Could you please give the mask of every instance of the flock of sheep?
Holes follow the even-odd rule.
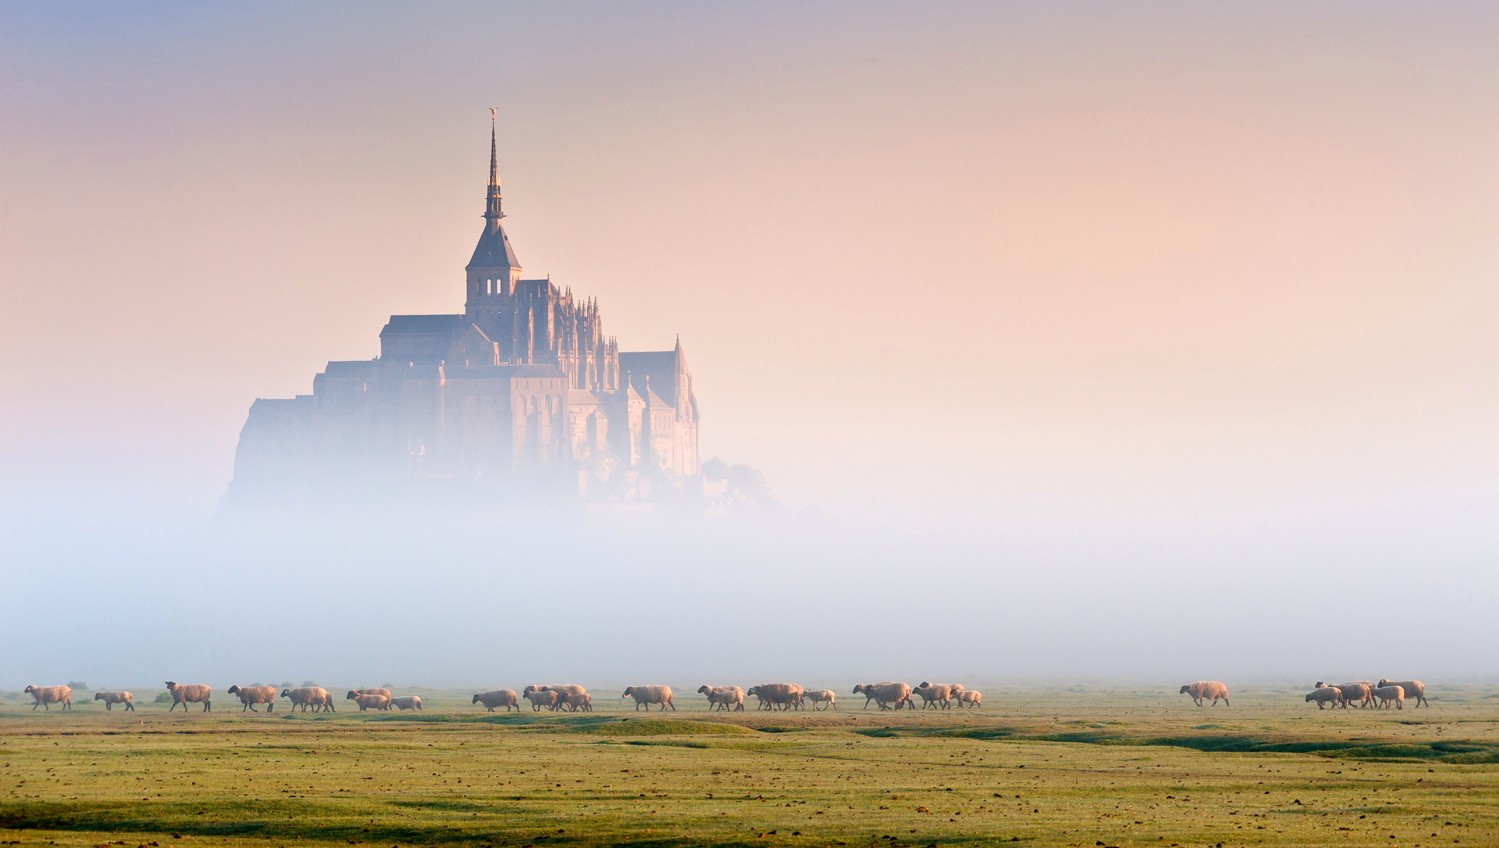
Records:
[[[808,704],[815,710],[836,708],[837,695],[832,689],[807,689],[794,683],[769,683],[750,687],[702,685],[697,691],[706,696],[709,710],[743,710],[746,697],[757,698],[761,709],[801,709]],[[852,693],[866,695],[865,708],[872,700],[882,709],[917,708],[913,695],[922,699],[922,708],[980,707],[983,693],[955,684],[923,684],[913,687],[904,683],[887,682],[856,685]],[[473,694],[471,703],[484,705],[491,712],[501,707],[518,711],[522,700],[529,702],[534,710],[592,711],[592,697],[582,685],[532,684],[519,693],[509,688]],[[242,711],[258,712],[257,705],[265,705],[267,713],[273,712],[279,697],[288,700],[288,710],[335,712],[335,696],[322,687],[277,688],[263,685],[231,685],[227,691],[242,703]],[[415,695],[393,696],[388,687],[349,689],[343,700],[356,702],[360,710],[423,710],[421,698]],[[186,684],[166,680],[165,687],[171,699],[170,713],[180,704],[186,713],[189,704],[201,704],[204,712],[211,710],[212,687],[204,684]],[[634,698],[636,710],[656,706],[662,711],[675,709],[672,687],[664,685],[628,686],[621,697]],[[56,703],[71,710],[71,686],[29,686],[24,690],[34,698],[33,710]],[[131,691],[96,691],[95,700],[102,700],[108,710],[121,703],[127,711],[136,709]]]
[[[813,710],[836,709],[837,697],[832,689],[807,689],[795,683],[768,683],[750,687],[701,685],[696,692],[705,696],[710,710],[743,711],[746,697],[755,697],[761,710],[802,709],[809,704]],[[873,700],[882,709],[914,708],[913,693],[923,699],[923,708],[948,708],[953,704],[978,707],[982,701],[982,694],[958,684],[931,684],[924,682],[915,688],[903,683],[860,684],[854,687],[853,694],[866,694],[865,708]],[[548,710],[592,711],[591,696],[580,685],[528,685],[519,695],[514,689],[495,690],[474,694],[471,703],[484,705],[491,713],[499,708],[519,711],[521,700],[529,701],[534,711]],[[660,711],[675,710],[673,689],[666,685],[642,685],[627,687],[621,697],[633,698],[636,710],[658,707]]]
[[[743,711],[746,697],[756,697],[761,710],[801,709],[808,704],[815,710],[836,708],[837,696],[831,689],[807,689],[795,683],[769,683],[750,687],[702,685],[696,692],[705,696],[710,710]],[[921,708],[981,707],[983,694],[960,685],[922,683],[915,687],[899,682],[856,684],[851,693],[865,695],[864,709],[873,701],[881,710],[917,709],[913,696],[921,698]],[[1347,709],[1349,705],[1402,708],[1407,697],[1414,699],[1416,706],[1427,705],[1424,685],[1418,680],[1396,681],[1382,679],[1377,683],[1362,681],[1339,684],[1316,683],[1316,688],[1304,700],[1323,709],[1328,705]],[[490,713],[501,707],[519,712],[522,699],[530,703],[533,710],[592,711],[592,696],[578,684],[532,684],[518,694],[513,688],[474,693],[471,704],[482,704]],[[393,696],[388,687],[350,689],[342,700],[355,702],[360,710],[423,710],[421,698],[415,695]],[[335,697],[323,687],[282,688],[278,696],[288,700],[288,710],[335,711]],[[633,698],[637,709],[676,710],[670,685],[643,685],[627,687],[621,697]],[[201,702],[203,711],[211,710],[212,687],[202,684],[165,683],[172,702],[169,713],[180,704],[186,713],[189,704]],[[242,712],[263,704],[272,713],[278,698],[277,687],[260,685],[230,686],[227,691],[242,702]],[[1227,686],[1219,681],[1200,681],[1182,686],[1178,694],[1189,694],[1197,705],[1229,703]],[[56,703],[70,710],[72,689],[68,686],[29,686],[24,690],[34,698],[33,710]],[[97,691],[93,700],[103,701],[108,711],[122,703],[125,710],[135,710],[130,691]]]
[[[1305,702],[1317,704],[1319,711],[1330,704],[1347,708],[1350,703],[1356,703],[1359,707],[1372,706],[1386,708],[1392,704],[1401,710],[1407,697],[1415,698],[1416,706],[1427,705],[1424,685],[1420,680],[1392,681],[1383,678],[1377,683],[1359,681],[1351,683],[1333,684],[1318,681],[1313,692],[1306,695]],[[1227,686],[1220,681],[1198,681],[1181,687],[1178,694],[1189,694],[1198,706],[1203,706],[1209,699],[1214,706],[1221,699],[1225,706],[1229,705]]]
[[[1347,709],[1350,703],[1356,703],[1359,707],[1372,706],[1387,708],[1392,704],[1401,710],[1407,697],[1414,699],[1416,707],[1429,704],[1425,697],[1425,686],[1420,680],[1392,681],[1381,678],[1377,684],[1361,681],[1351,683],[1329,684],[1318,680],[1315,690],[1306,695],[1305,702],[1317,704],[1319,711],[1329,704]]]
[[[403,710],[422,710],[421,697],[414,695],[394,697],[389,689],[381,687],[351,690],[346,693],[345,700],[355,701],[361,712],[369,709],[388,710],[394,707]],[[289,710],[334,711],[334,696],[322,687],[283,688],[278,695],[289,700]],[[211,710],[212,687],[204,684],[181,684],[167,680],[165,685],[172,702],[169,713],[181,705],[186,713],[189,704],[201,703],[203,712]],[[243,710],[258,712],[255,705],[265,705],[268,713],[273,712],[278,696],[276,687],[259,685],[243,686],[233,685],[226,691],[239,698]],[[65,710],[71,709],[72,688],[66,685],[48,686],[28,685],[24,691],[34,698],[33,712],[40,705],[50,712],[50,704],[57,703]],[[122,690],[96,691],[94,700],[104,702],[108,711],[116,704],[122,704],[127,712],[135,710],[133,692]]]

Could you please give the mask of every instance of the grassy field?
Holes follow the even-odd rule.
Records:
[[[847,694],[838,712],[708,714],[699,697],[680,696],[677,714],[635,714],[600,690],[594,714],[487,714],[462,692],[421,692],[429,708],[420,714],[363,714],[342,707],[336,715],[246,715],[221,694],[214,713],[167,714],[163,705],[144,703],[132,714],[82,701],[71,713],[35,712],[14,698],[0,705],[0,844],[169,846],[190,843],[262,845],[576,845],[580,844],[814,846],[1011,844],[1085,846],[1382,845],[1499,845],[1499,690],[1476,688],[1435,694],[1430,709],[1319,712],[1301,701],[1302,690],[1239,691],[1231,708],[1199,708],[1172,692],[1075,688],[989,696],[982,711],[882,713]]]

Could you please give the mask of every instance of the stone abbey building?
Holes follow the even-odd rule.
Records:
[[[288,399],[255,399],[239,438],[231,500],[335,489],[457,485],[461,490],[524,494],[543,488],[592,500],[649,501],[699,475],[699,414],[690,371],[679,339],[671,351],[622,352],[614,337],[605,335],[599,304],[559,288],[548,279],[526,279],[503,226],[502,196],[492,127],[490,170],[484,228],[466,270],[466,303],[462,314],[392,315],[380,333],[380,355],[373,360],[331,361],[313,380],[313,393]]]

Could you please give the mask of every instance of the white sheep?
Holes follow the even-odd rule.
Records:
[[[743,711],[744,707],[744,690],[737,686],[717,687],[705,684],[698,689],[698,693],[706,695],[711,710],[720,709],[726,711],[732,710]]]
[[[165,684],[173,699],[173,703],[168,712],[173,711],[178,704],[182,705],[186,713],[189,703],[202,703],[204,712],[211,711],[211,698],[212,688],[204,684],[180,684],[167,680]]]
[[[1372,690],[1373,697],[1378,700],[1380,708],[1386,708],[1393,702],[1397,709],[1403,709],[1403,703],[1405,699],[1405,692],[1402,686],[1395,684],[1390,684],[1377,687]]]
[[[233,684],[226,692],[231,695],[238,695],[242,703],[242,713],[246,710],[255,711],[255,704],[266,704],[268,713],[273,712],[277,692],[273,686],[251,686],[241,687]]]
[[[562,693],[553,689],[546,689],[532,685],[528,685],[521,695],[533,704],[533,711],[539,711],[544,707],[553,711],[557,710]]]
[[[96,692],[94,701],[103,700],[107,710],[112,710],[113,704],[124,704],[125,711],[134,711],[132,692],[122,690]]]
[[[814,711],[818,709],[818,704],[822,704],[826,705],[823,709],[836,709],[836,694],[833,690],[827,689],[821,689],[817,690],[808,690],[804,692],[803,697],[804,700],[812,703]]]
[[[1424,694],[1424,685],[1420,680],[1393,681],[1381,678],[1377,686],[1399,685],[1404,691],[1405,697],[1414,699],[1416,708],[1422,705],[1429,706]]]
[[[1315,684],[1316,688],[1331,687],[1340,691],[1342,708],[1347,709],[1350,703],[1355,704],[1361,708],[1372,703],[1372,684],[1365,681],[1359,681],[1348,683],[1333,684],[1319,681]]]
[[[368,694],[383,695],[387,697],[392,697],[393,693],[389,688],[383,687],[368,687],[366,688],[359,688],[351,690],[357,694]]]
[[[982,693],[977,690],[964,690],[958,695],[957,702],[960,708],[966,706],[971,706],[975,708],[980,708],[982,701]]]
[[[746,695],[753,695],[760,699],[760,709],[779,709],[784,710],[793,708],[800,709],[804,690],[801,686],[793,683],[771,683],[757,685],[746,691]]]
[[[33,695],[34,700],[33,711],[39,706],[43,706],[45,711],[50,711],[50,703],[60,703],[65,711],[71,709],[71,687],[66,685],[40,686],[28,685],[23,692]]]
[[[305,714],[309,707],[314,707],[315,712],[325,710],[331,712],[335,712],[333,697],[327,690],[321,687],[284,688],[280,696],[290,699],[294,711],[299,705]]]
[[[508,713],[513,708],[518,711],[519,709],[517,693],[511,689],[503,689],[474,694],[471,703],[483,704],[489,712],[494,712],[496,708],[503,706]]]
[[[634,697],[636,712],[643,707],[648,711],[651,705],[660,705],[660,711],[665,711],[668,707],[675,712],[672,688],[666,685],[642,685],[627,687],[621,697]]]
[[[423,711],[422,701],[420,696],[412,695],[405,696],[395,697],[390,699],[390,704],[402,711],[412,710]]]
[[[362,694],[351,690],[346,695],[346,700],[352,700],[356,702],[361,712],[373,708],[377,710],[387,710],[391,708],[392,700],[390,696],[376,693]]]
[[[1344,698],[1342,691],[1338,687],[1330,686],[1319,686],[1312,692],[1306,695],[1305,702],[1317,704],[1319,710],[1324,709],[1326,704],[1330,703],[1336,705],[1343,704]]]
[[[559,698],[558,708],[566,707],[570,711],[574,712],[579,711],[592,712],[591,695],[585,691],[583,692],[558,692]]]
[[[1203,706],[1206,699],[1211,699],[1214,706],[1221,697],[1226,707],[1229,705],[1228,692],[1226,685],[1218,681],[1200,681],[1185,685],[1179,689],[1179,694],[1190,694],[1197,706]]]
[[[912,705],[910,698],[912,690],[910,686],[902,682],[884,682],[878,683],[856,685],[853,690],[853,694],[866,694],[866,702],[864,706],[866,710],[870,701],[874,701],[881,710],[885,710],[893,708],[899,709],[904,705]]]
[[[910,691],[924,699],[923,709],[931,708],[939,705],[943,709],[949,708],[952,697],[952,689],[950,685],[944,684],[930,684],[924,681]]]

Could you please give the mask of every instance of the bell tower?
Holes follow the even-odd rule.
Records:
[[[514,295],[522,270],[501,223],[503,218],[501,186],[497,168],[496,121],[496,109],[491,108],[491,150],[489,179],[484,217],[486,222],[473,255],[466,268],[467,289],[466,316],[472,319],[502,311]]]

